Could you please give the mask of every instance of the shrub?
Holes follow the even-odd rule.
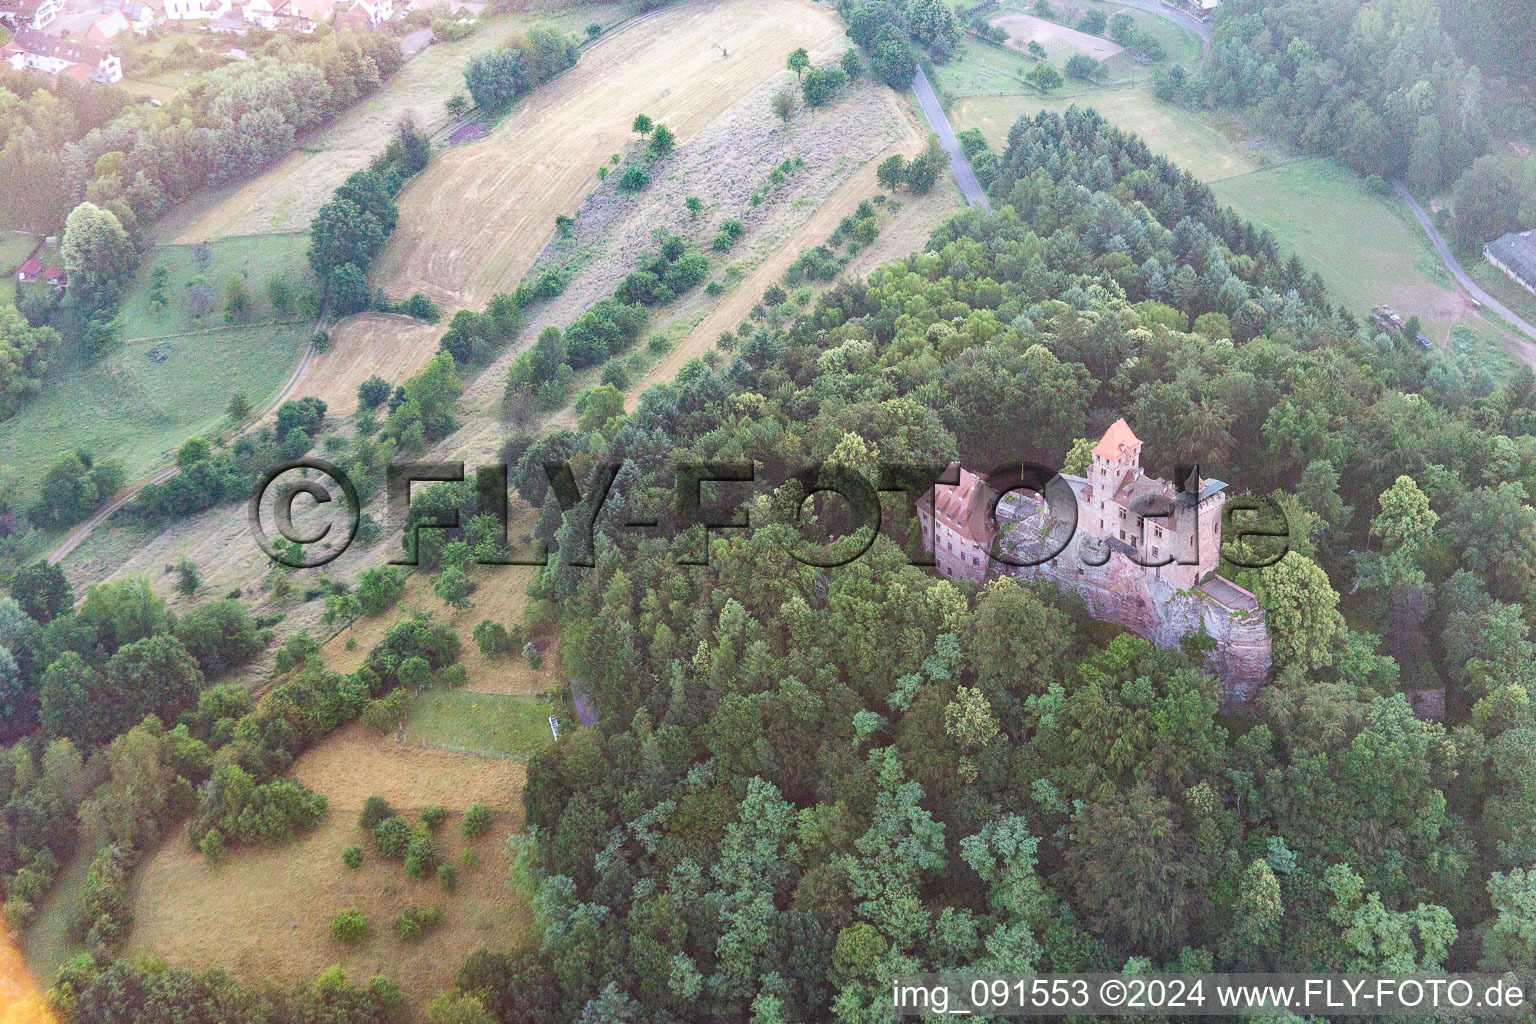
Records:
[[[650,175],[645,169],[637,165],[632,165],[624,171],[619,180],[619,187],[622,191],[637,193],[645,189],[650,183]]]
[[[336,914],[331,925],[331,934],[334,939],[342,943],[352,944],[362,940],[367,933],[367,917],[356,909],[347,909]]]
[[[342,854],[342,860],[346,867],[355,870],[361,867],[364,856],[362,846],[354,844],[345,848]]]
[[[423,932],[433,929],[443,922],[443,910],[435,905],[430,907],[409,908],[399,913],[393,918],[392,925],[398,937],[403,941],[413,941],[421,936]]]
[[[542,654],[537,645],[532,640],[524,644],[522,651],[525,662],[530,669],[537,670],[541,667],[542,661]]]
[[[480,837],[489,831],[491,826],[491,816],[489,810],[481,803],[476,803],[471,805],[465,812],[460,824],[460,831],[464,838],[470,840]]]
[[[445,688],[454,689],[464,686],[467,682],[467,670],[463,664],[454,664],[443,668],[437,675],[438,685]]]
[[[396,815],[395,811],[385,798],[374,794],[366,799],[360,818],[359,824],[362,829],[373,832],[381,822]]]
[[[430,835],[418,834],[410,839],[404,859],[405,872],[409,877],[418,879],[435,870],[439,859],[439,848]]]
[[[405,857],[412,841],[411,828],[404,818],[396,815],[379,822],[374,831],[376,847],[380,855],[390,859],[398,860]]]
[[[435,832],[439,830],[446,820],[447,812],[443,807],[436,805],[428,805],[420,809],[420,818],[429,830]]]
[[[200,851],[209,864],[217,864],[222,861],[225,851],[225,843],[223,835],[218,829],[214,828],[209,830],[203,837],[199,844]]]
[[[450,893],[455,892],[457,881],[457,869],[450,863],[441,863],[437,869],[437,877],[440,888],[444,891]]]

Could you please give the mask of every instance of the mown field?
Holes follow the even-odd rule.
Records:
[[[265,326],[215,331],[184,338],[126,343],[103,360],[87,368],[66,374],[15,416],[0,423],[0,464],[18,472],[26,482],[35,483],[59,455],[85,447],[99,456],[121,459],[130,480],[169,462],[178,446],[190,436],[214,432],[230,397],[239,391],[256,407],[281,387],[309,341],[307,328]]]
[[[1400,201],[1371,194],[1358,177],[1327,159],[1315,158],[1213,183],[1217,198],[1257,225],[1273,231],[1283,246],[1298,252],[1321,274],[1334,296],[1359,314],[1385,302],[1404,314],[1418,314],[1434,340],[1443,341],[1451,324],[1468,317],[1473,307],[1456,287]]]
[[[978,128],[999,153],[1005,148],[1008,132],[1020,116],[1033,116],[1042,110],[1060,114],[1073,106],[1095,109],[1117,127],[1139,134],[1153,150],[1169,158],[1207,182],[1249,173],[1259,168],[1257,163],[1238,146],[1208,116],[1156,100],[1146,88],[1106,88],[1078,96],[972,96],[957,101],[951,113],[956,128]]]
[[[575,726],[574,712],[562,702],[551,697],[431,689],[415,699],[410,718],[405,727],[405,739],[407,743],[497,757],[525,757],[553,740],[547,718],[557,715],[564,730]]]
[[[409,60],[381,89],[305,140],[299,148],[264,174],[197,198],[182,207],[157,228],[159,235],[182,243],[221,236],[305,230],[316,211],[348,174],[365,166],[384,146],[398,121],[409,115],[423,130],[434,131],[450,121],[445,102],[465,90],[463,68],[476,56],[494,49],[515,29],[547,23],[568,32],[582,32],[589,23],[611,26],[627,13],[622,5],[583,4],[535,13],[485,17],[471,36],[455,42],[437,42]]]
[[[413,1012],[419,1015],[431,998],[449,985],[466,956],[478,948],[518,950],[530,941],[531,917],[523,899],[508,886],[505,838],[520,826],[524,767],[518,762],[442,752],[383,739],[354,724],[298,758],[293,775],[328,799],[327,815],[313,832],[286,844],[233,851],[223,863],[212,867],[175,832],[149,858],[136,879],[130,955],[155,955],[175,964],[224,967],[240,978],[288,983],[310,981],[327,966],[339,963],[357,983],[381,971],[400,985]],[[398,812],[414,820],[420,808],[433,803],[449,810],[448,821],[436,837],[445,861],[459,865],[457,891],[444,893],[434,879],[410,880],[399,863],[381,858],[357,821],[368,796],[383,795]],[[392,916],[409,907],[442,906],[444,924],[414,942],[402,942],[391,929]],[[346,946],[330,937],[330,921],[343,909],[360,909],[370,921],[366,939]],[[457,830],[463,810],[481,801],[494,813],[491,833],[466,844]],[[355,843],[365,847],[364,865],[355,871],[342,864],[341,851]],[[464,850],[471,849],[476,866],[465,865]]]
[[[797,46],[817,49],[846,46],[842,24],[828,7],[796,0],[739,2],[666,8],[642,22],[604,36],[568,71],[521,102],[488,138],[444,151],[400,196],[400,222],[375,269],[374,279],[391,297],[421,290],[446,308],[476,308],[517,283],[551,233],[556,215],[573,213],[596,180],[596,167],[638,141],[629,128],[634,115],[644,112],[673,129],[680,147],[719,114],[784,68],[785,55]]]

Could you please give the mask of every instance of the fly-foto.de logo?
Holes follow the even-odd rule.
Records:
[[[883,531],[907,550],[910,565],[933,566],[935,518],[920,512],[940,506],[963,483],[959,465],[883,464],[867,470],[827,462],[790,473],[766,474],[752,461],[680,463],[673,467],[671,487],[660,494],[631,461],[588,466],[583,487],[570,460],[540,466],[548,500],[555,500],[564,520],[565,564],[591,568],[599,522],[673,541],[678,565],[708,565],[708,536],[777,522],[796,528],[788,552],[801,564],[828,569],[858,561]],[[337,559],[357,537],[363,515],[357,489],[344,471],[319,458],[300,458],[277,465],[258,480],[246,510],[254,540],[273,561],[292,568],[317,568]],[[494,565],[548,565],[550,548],[539,539],[523,552],[509,546],[509,466],[492,464],[474,468],[472,490],[460,486],[461,504],[422,515],[413,509],[413,485],[462,485],[471,479],[463,462],[395,463],[386,468],[386,521],[397,528],[404,554],[390,563],[416,566],[421,539],[429,531],[459,531],[479,517],[501,542],[478,547],[475,562]],[[989,558],[1003,566],[1024,567],[1043,564],[1067,552],[1078,532],[1080,513],[1072,478],[1050,467],[1021,461],[986,474],[986,500],[972,513],[983,517],[993,539],[1009,534],[999,526],[1018,519],[1018,507],[1033,509],[1043,526],[1031,544],[989,542]],[[1231,565],[1260,569],[1278,562],[1288,550],[1289,532],[1283,509],[1272,499],[1247,495],[1227,497],[1211,539]],[[1139,535],[1121,548],[1128,559],[1150,569],[1199,561],[1198,521],[1192,545],[1176,552],[1139,541],[1179,519],[1182,494],[1139,494],[1132,503]],[[1200,480],[1199,466],[1180,466],[1174,479]],[[1093,565],[1095,547],[1080,544],[1076,556]],[[642,500],[631,503],[629,489],[642,492]]]

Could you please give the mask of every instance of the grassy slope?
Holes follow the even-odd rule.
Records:
[[[1404,312],[1420,314],[1435,341],[1443,340],[1446,328],[1463,315],[1467,304],[1453,288],[1447,274],[1399,202],[1370,194],[1361,180],[1341,166],[1324,159],[1306,159],[1280,167],[1213,183],[1218,198],[1244,217],[1274,232],[1284,246],[1295,249],[1321,274],[1334,296],[1359,313],[1385,301]]]
[[[209,333],[170,341],[128,343],[98,364],[69,375],[16,415],[0,424],[0,463],[20,473],[24,480],[35,483],[61,453],[85,446],[97,454],[122,460],[130,480],[168,462],[181,442],[192,435],[214,431],[230,396],[239,391],[256,406],[280,387],[306,344],[307,329],[256,327]],[[164,362],[148,358],[152,349],[163,350]]]
[[[246,236],[215,240],[209,244],[210,260],[205,268],[198,268],[193,259],[194,245],[156,245],[143,260],[121,314],[124,338],[137,340],[168,337],[223,326],[222,301],[231,278],[241,274],[256,305],[249,319],[256,322],[279,319],[279,315],[268,305],[266,283],[275,278],[286,279],[295,290],[314,286],[306,258],[308,238],[303,234]],[[188,312],[185,297],[188,284],[200,274],[219,296],[219,308],[204,317],[200,325]],[[161,266],[169,272],[166,308],[156,312],[149,303],[149,282],[153,271]]]
[[[1257,166],[1204,116],[1159,101],[1143,88],[1110,88],[1076,97],[1056,95],[1045,98],[1034,96],[977,96],[957,101],[952,114],[958,127],[978,127],[1000,153],[1006,146],[1007,133],[1020,116],[1033,115],[1042,110],[1061,113],[1071,106],[1093,107],[1113,124],[1140,135],[1150,147],[1208,182],[1252,172]]]

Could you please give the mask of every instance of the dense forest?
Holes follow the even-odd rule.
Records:
[[[542,948],[522,956],[476,955],[460,974],[459,993],[503,1021],[884,1020],[889,978],[898,970],[1183,968],[1389,970],[1529,964],[1532,954],[1531,642],[1528,633],[1536,522],[1525,496],[1536,462],[1536,380],[1523,371],[1506,382],[1450,353],[1432,354],[1358,324],[1268,237],[1216,206],[1209,190],[1090,113],[1019,123],[991,190],[997,215],[964,214],[939,230],[924,251],[829,292],[801,317],[744,324],[728,368],[696,363],[577,449],[577,465],[625,464],[598,521],[596,568],[579,570],[581,515],[568,516],[535,593],[563,614],[566,669],[593,696],[602,720],[533,759],[524,796],[531,831],[517,871],[534,882]],[[1187,651],[1163,650],[1086,618],[1078,604],[1048,588],[1001,580],[977,592],[908,565],[899,530],[851,565],[823,571],[795,561],[797,489],[763,495],[753,530],[715,533],[705,567],[696,533],[644,537],[622,524],[669,510],[675,464],[755,459],[769,476],[823,460],[867,473],[877,462],[1054,460],[1123,413],[1159,460],[1195,457],[1241,488],[1275,493],[1291,517],[1291,552],[1271,569],[1231,573],[1259,591],[1276,638],[1277,675],[1251,708],[1222,710],[1218,684]],[[1447,682],[1453,691],[1449,724],[1415,718],[1404,690]]]
[[[1494,137],[1523,137],[1536,128],[1529,55],[1536,33],[1529,5],[1467,0],[1444,4],[1406,0],[1227,0],[1214,16],[1215,40],[1202,70],[1176,89],[1172,78],[1161,78],[1165,96],[1182,89],[1202,103],[1253,108],[1262,124],[1308,152],[1333,155],[1362,175],[1405,180],[1411,187],[1433,193],[1446,190],[1463,178],[1480,156],[1506,166],[1500,179],[1507,207],[1502,216],[1457,236],[1470,248],[1517,226],[1536,227],[1536,163],[1521,173],[1521,160]]]

